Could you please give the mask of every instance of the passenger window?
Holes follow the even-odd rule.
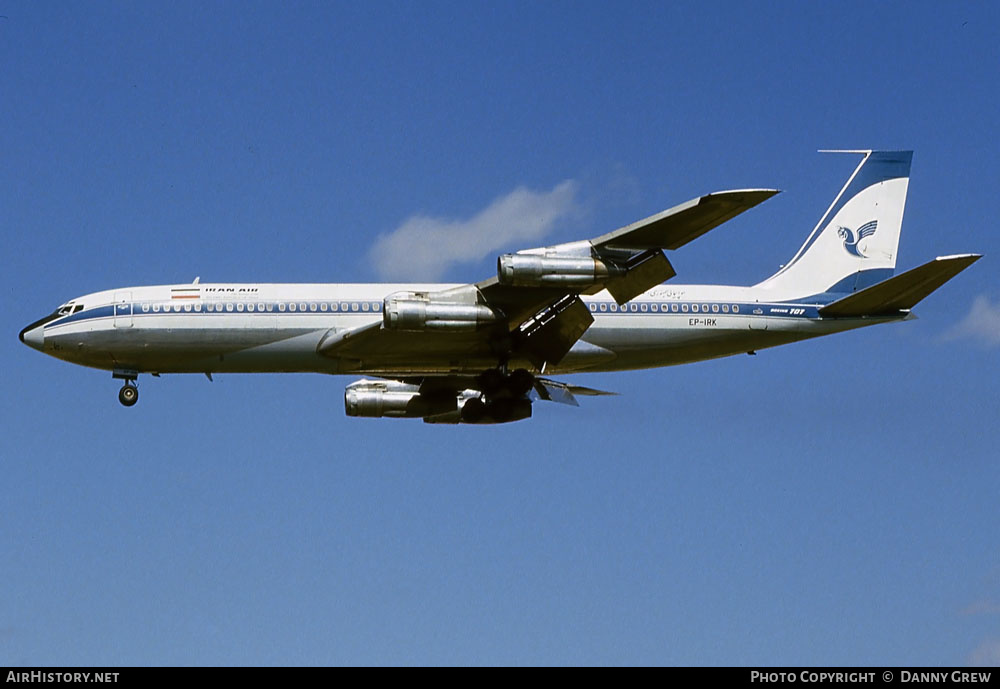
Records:
[[[378,313],[381,309],[381,303],[379,302],[374,302],[372,305],[372,310]]]
[[[644,304],[641,304],[640,308],[642,312],[646,312],[648,308],[647,304],[643,303]]]
[[[285,302],[284,304],[283,302],[278,304],[278,308],[279,312],[285,312],[286,308]]]
[[[682,312],[686,312],[685,313],[689,311],[689,307],[688,304],[682,304],[681,307]]]
[[[590,303],[589,306],[591,312],[596,312],[597,308],[597,305],[594,303]]]
[[[610,306],[611,311],[613,312],[617,312],[618,308],[618,306],[616,303],[612,303]]]
[[[650,307],[653,312],[658,312],[659,308],[659,305],[655,303],[650,306]]]
[[[159,312],[160,309],[159,304],[154,303],[152,306],[153,313],[154,312]]]
[[[732,309],[734,313],[738,313],[739,311],[739,307],[738,305],[734,305],[733,304]]]
[[[699,312],[699,307],[697,304],[693,304],[691,307],[692,311],[696,313]]]
[[[328,310],[328,306],[326,302],[324,302],[320,304],[320,309],[322,312],[326,312]]]
[[[362,304],[362,310],[365,312],[369,311],[369,303],[365,302],[363,303]]]
[[[317,307],[316,303],[310,303],[309,305],[309,309],[312,313],[317,311]]]
[[[723,313],[728,313],[729,309],[729,307],[727,304],[723,304],[725,305],[722,305],[722,309]]]
[[[305,312],[307,308],[305,303],[300,303],[299,306],[299,310],[303,312]]]
[[[599,307],[601,312],[605,312],[607,309],[607,304],[603,303],[601,303]]]
[[[676,303],[671,305],[671,311],[675,313],[678,311],[678,306]]]
[[[148,312],[149,310],[149,304],[145,304],[145,302],[142,306],[142,311],[144,312]]]
[[[712,311],[713,313],[717,313],[719,312],[719,308],[718,304],[713,304],[712,307]]]
[[[192,307],[192,305],[188,303],[186,303],[183,308],[185,312],[190,312]]]
[[[225,307],[227,312],[232,312],[233,310],[233,304],[231,303],[226,303],[226,305]]]
[[[236,309],[239,313],[240,312],[244,311],[244,302],[240,302],[236,304]]]
[[[295,303],[290,303],[289,305],[289,309],[291,312],[295,312],[297,309],[297,307]]]
[[[359,307],[358,308],[358,303],[352,303],[351,305],[351,309],[353,312],[357,312]]]

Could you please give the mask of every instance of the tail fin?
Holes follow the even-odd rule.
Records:
[[[772,276],[755,287],[774,292],[774,299],[795,299],[830,293],[842,296],[875,284],[893,275],[904,207],[908,185],[912,151],[849,151],[864,154],[864,158],[804,244],[790,261]]]

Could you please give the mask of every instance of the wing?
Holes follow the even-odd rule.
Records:
[[[776,195],[780,191],[769,189],[745,189],[712,193],[691,200],[640,221],[601,236],[591,242],[596,246],[608,246],[635,249],[662,249],[675,250],[743,212]]]
[[[461,367],[492,368],[499,362],[528,361],[537,368],[560,361],[594,320],[579,295],[607,291],[621,304],[676,275],[663,250],[676,249],[779,192],[768,189],[721,191],[703,196],[593,239],[507,254],[499,257],[497,275],[481,282],[438,292],[408,292],[386,296],[383,320],[349,331],[329,331],[316,348],[322,354],[343,360],[346,370],[363,370],[391,375],[408,371],[440,372],[450,370],[443,362],[461,361]]]

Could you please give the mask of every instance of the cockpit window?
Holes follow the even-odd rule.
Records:
[[[84,308],[84,304],[75,304],[71,302],[61,306],[55,311],[55,315],[62,316],[73,314],[79,312]]]

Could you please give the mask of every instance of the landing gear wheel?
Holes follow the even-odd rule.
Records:
[[[498,369],[489,369],[482,374],[479,378],[481,388],[488,396],[494,394],[503,389],[506,383],[505,376]]]
[[[524,369],[517,369],[510,374],[509,379],[509,385],[511,392],[515,397],[519,397],[529,392],[533,386],[534,382],[534,377],[531,373]]]
[[[462,420],[468,423],[476,423],[482,419],[485,414],[486,408],[485,404],[479,398],[471,398],[463,406],[461,412]]]
[[[124,406],[130,407],[136,404],[138,400],[138,390],[136,386],[126,383],[120,390],[118,395],[120,403]]]
[[[507,398],[501,398],[491,402],[486,411],[496,422],[505,422],[511,418],[514,406],[514,400]]]

